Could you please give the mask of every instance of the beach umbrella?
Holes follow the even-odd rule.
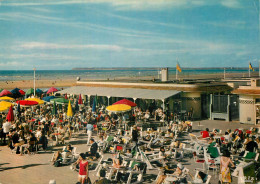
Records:
[[[78,102],[78,104],[83,104],[82,98],[80,93],[79,97]]]
[[[17,111],[19,115],[20,113],[20,102],[18,102]]]
[[[41,94],[44,92],[42,90],[38,88],[37,90],[36,88],[36,94],[42,95]]]
[[[31,106],[38,105],[38,102],[34,101],[26,100],[22,100],[15,102],[18,104],[19,102],[21,106],[30,107]]]
[[[22,96],[26,94],[25,93],[24,91],[20,89],[19,92]]]
[[[137,104],[131,101],[126,99],[123,99],[114,103],[113,104],[113,105],[122,104],[128,105],[132,107],[138,106],[137,105]]]
[[[72,117],[73,115],[72,109],[70,101],[69,102],[67,112],[67,117]]]
[[[8,110],[10,107],[11,105],[12,107],[12,103],[5,101],[1,101],[0,104],[0,112]]]
[[[107,107],[106,110],[110,112],[126,112],[131,110],[131,106],[123,104],[118,104],[116,105],[112,105]]]
[[[78,100],[77,102],[76,100],[75,108],[75,112],[79,110]]]
[[[56,115],[57,113],[56,102],[54,101],[52,112],[53,115]]]
[[[44,104],[44,100],[42,100],[38,98],[28,98],[24,100],[34,101],[38,102],[39,105]]]
[[[12,93],[9,91],[5,89],[1,91],[0,96],[0,97],[3,96],[12,96]]]
[[[34,90],[35,89],[31,88],[27,90],[25,95],[29,96],[33,94],[34,94]]]
[[[70,103],[68,102],[70,101],[64,98],[53,98],[55,99],[51,99],[50,102],[53,103],[54,103],[54,101],[58,104]]]
[[[93,101],[92,112],[96,112],[96,98],[94,98]]]
[[[68,99],[67,94],[66,92],[65,97],[65,99]]]
[[[16,99],[6,96],[2,96],[4,97],[0,97],[0,100],[7,101],[14,101]]]
[[[18,91],[21,89],[18,88],[16,88],[10,91],[13,95],[13,97],[17,98],[21,97],[21,93]]]
[[[12,104],[9,109],[9,111],[7,115],[6,120],[9,121],[9,122],[14,121],[14,116]]]
[[[41,99],[47,102],[50,102],[50,100],[56,98],[53,96],[46,96],[48,97],[44,97]]]
[[[51,87],[47,92],[47,94],[51,93],[56,92],[59,90],[53,87]]]

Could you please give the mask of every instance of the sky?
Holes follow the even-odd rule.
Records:
[[[259,11],[259,0],[0,0],[0,70],[30,70],[35,66],[37,70],[56,69],[69,69],[77,67],[175,67],[177,62],[183,67],[247,67],[250,61],[255,68],[259,65],[260,56]]]

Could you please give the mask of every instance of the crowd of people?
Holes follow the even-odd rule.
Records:
[[[28,108],[22,108],[18,113],[16,105],[14,109],[15,120],[12,122],[6,121],[6,114],[0,114],[0,124],[1,144],[6,145],[14,152],[18,155],[30,154],[34,154],[41,150],[46,151],[52,142],[52,147],[60,143],[64,145],[67,142],[77,133],[82,132],[87,136],[87,143],[90,147],[89,151],[79,154],[75,163],[73,160],[73,165],[78,165],[79,173],[78,178],[78,182],[83,184],[88,178],[89,162],[98,160],[102,154],[108,153],[109,154],[121,153],[122,155],[113,157],[112,162],[112,167],[116,169],[116,181],[121,181],[128,177],[118,170],[126,167],[123,163],[125,157],[134,158],[137,152],[144,154],[148,152],[155,152],[159,147],[158,162],[159,166],[163,171],[157,178],[156,183],[163,183],[167,177],[166,173],[170,173],[177,178],[183,175],[185,168],[179,161],[175,168],[170,168],[169,165],[173,152],[175,153],[174,160],[181,153],[177,150],[188,151],[184,149],[187,143],[180,141],[179,137],[192,132],[192,122],[186,120],[175,113],[163,112],[162,108],[147,109],[143,110],[137,107],[133,110],[122,114],[108,113],[102,105],[93,112],[91,107],[85,105],[77,106],[77,103],[72,103],[74,114],[71,118],[67,116],[67,105],[58,105],[57,113],[53,114],[53,104],[47,103],[42,105]],[[197,139],[203,142],[202,147],[207,147],[208,151],[212,147],[219,148],[219,163],[215,163],[219,168],[221,178],[220,181],[224,183],[231,183],[231,173],[230,166],[235,167],[235,159],[229,154],[243,156],[246,152],[255,153],[259,153],[260,144],[259,131],[256,127],[249,130],[236,129],[232,131],[229,129],[222,132],[219,128],[211,131],[206,127],[205,131],[201,131],[201,136]],[[74,145],[68,144],[63,149],[55,152],[51,160],[54,166],[59,166],[69,157],[73,154]],[[111,182],[110,178],[106,178],[104,169],[101,169],[99,174],[100,178],[95,183],[107,183]],[[200,171],[196,177],[187,172],[195,182],[200,183],[206,178],[206,174]],[[154,126],[143,128],[141,122],[144,124],[150,121],[156,122]],[[187,114],[188,119],[192,118],[193,108]],[[185,174],[184,180],[178,180],[178,182],[187,182]],[[112,137],[111,141],[107,141],[111,135]],[[71,102],[78,100],[72,98]],[[195,147],[192,152],[196,152]],[[196,153],[202,152],[202,149]]]

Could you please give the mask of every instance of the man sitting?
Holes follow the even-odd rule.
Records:
[[[101,169],[100,172],[100,176],[99,180],[97,180],[93,183],[96,184],[110,184],[111,182],[111,181],[105,178],[106,174],[106,171]]]
[[[201,131],[202,138],[206,138],[210,137],[209,134],[209,129],[207,127],[205,131]]]
[[[91,157],[92,161],[93,160],[97,159],[98,155],[97,150],[98,152],[98,146],[96,142],[95,142],[93,138],[90,139],[91,148],[90,146],[90,151],[88,152],[86,152],[86,157]]]

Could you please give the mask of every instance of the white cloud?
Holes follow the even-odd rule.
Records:
[[[208,5],[219,4],[226,7],[232,8],[236,8],[241,7],[239,0],[61,0],[59,1],[44,0],[40,1],[36,1],[38,2],[32,1],[21,2],[17,1],[4,1],[1,6],[31,6],[54,5],[61,5],[80,4],[95,3],[95,4],[99,3],[103,3],[108,4],[114,7],[115,9],[120,10],[158,10],[172,8],[190,8],[200,6],[204,6]]]
[[[22,59],[30,59],[47,60],[84,60],[84,58],[72,56],[66,55],[50,54],[36,53],[32,53],[34,54],[0,54],[0,57],[6,59],[13,59],[17,60]]]
[[[211,25],[217,27],[233,28],[234,29],[253,29],[256,27],[254,26],[253,25],[249,27],[245,21],[233,20],[228,20],[230,21],[216,22],[206,22],[206,24]]]
[[[241,8],[241,3],[237,0],[220,0],[220,4],[223,6],[230,8]]]
[[[28,42],[20,45],[20,48],[25,49],[78,49],[76,50],[83,49],[91,49],[102,50],[115,51],[119,51],[117,52],[124,50],[128,50],[125,48],[121,47],[117,45],[113,45],[97,44],[96,45],[94,44],[77,45],[69,44],[71,45],[63,44],[49,43],[37,42]]]

